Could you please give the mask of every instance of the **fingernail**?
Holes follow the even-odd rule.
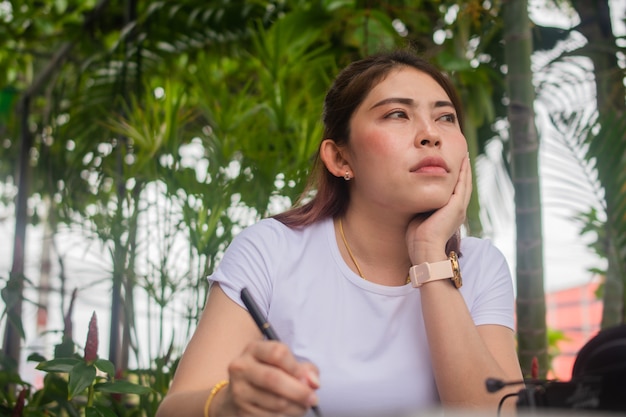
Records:
[[[308,401],[309,406],[316,406],[318,403],[318,398],[316,394],[314,393],[309,396]]]
[[[315,388],[319,388],[320,384],[320,381],[318,375],[313,372],[309,372],[307,375],[309,383]]]

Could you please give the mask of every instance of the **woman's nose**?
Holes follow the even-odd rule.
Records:
[[[416,134],[416,146],[426,147],[431,146],[437,147],[441,146],[441,139],[438,130],[433,121],[429,120],[423,120],[421,127]]]
[[[440,141],[439,139],[431,138],[424,138],[419,141],[419,143],[420,145],[425,147],[428,146],[436,146],[436,147],[440,146]]]

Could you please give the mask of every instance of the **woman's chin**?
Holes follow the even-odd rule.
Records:
[[[428,205],[421,205],[418,210],[419,215],[420,214],[424,214],[429,215],[433,213],[435,211],[443,207],[447,204],[448,200],[446,200],[440,199],[443,201],[437,201],[432,199],[428,201]]]

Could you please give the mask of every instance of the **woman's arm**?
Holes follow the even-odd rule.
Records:
[[[495,409],[502,396],[515,389],[503,390],[496,393],[488,393],[484,384],[487,378],[497,378],[508,381],[521,379],[521,372],[516,354],[514,333],[510,328],[498,325],[487,325],[475,326],[464,300],[459,291],[446,280],[429,283],[421,287],[422,295],[422,308],[437,387],[444,407],[481,408]],[[508,409],[513,405],[514,401],[505,402]]]
[[[168,393],[159,407],[156,417],[181,416],[203,416],[204,406],[213,386],[220,381],[229,380],[230,384],[216,394],[208,413],[212,417],[240,415],[244,412],[248,415],[268,413],[304,414],[316,399],[314,391],[317,380],[317,371],[312,365],[298,363],[286,346],[278,342],[263,341],[260,333],[247,311],[231,300],[216,283],[211,288],[203,314],[181,360]]]
[[[514,334],[512,330],[500,325],[475,325],[461,293],[447,279],[427,283],[420,288],[422,309],[438,392],[444,406],[468,408],[496,408],[502,396],[514,389],[504,390],[497,393],[488,393],[485,384],[487,378],[499,378],[506,380],[521,380],[521,372],[516,354]],[[407,232],[407,244],[413,264],[446,260],[445,244],[451,235],[458,229],[464,220],[471,193],[471,171],[468,158],[462,164],[458,181],[449,202],[426,218],[416,218],[411,224]],[[507,408],[512,404],[506,402]]]

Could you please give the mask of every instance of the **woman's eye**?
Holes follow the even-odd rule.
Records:
[[[407,113],[404,111],[400,110],[396,110],[389,113],[384,117],[386,118],[393,119],[404,118],[408,118]]]
[[[448,114],[445,114],[440,117],[438,119],[446,122],[455,123],[456,121],[456,115],[452,113]]]

